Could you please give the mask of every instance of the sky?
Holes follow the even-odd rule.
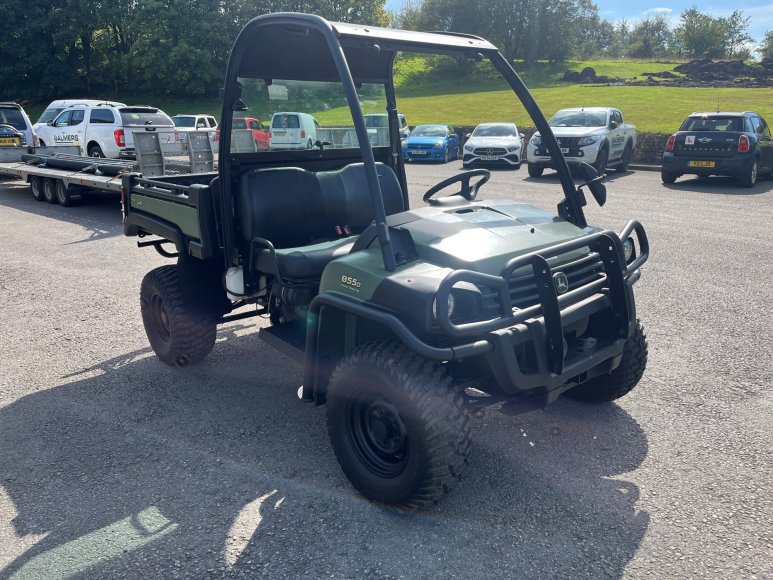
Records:
[[[751,18],[750,26],[748,32],[756,41],[760,41],[767,30],[773,30],[773,3],[769,0],[735,0],[731,2],[716,4],[686,0],[664,2],[657,0],[630,0],[623,2],[616,0],[595,0],[600,16],[608,20],[615,21],[626,19],[632,22],[639,19],[648,12],[655,11],[666,13],[673,21],[673,25],[679,24],[679,16],[683,10],[696,6],[699,11],[708,13],[715,17],[726,16],[736,9],[743,11],[744,15]],[[387,9],[399,11],[405,0],[387,0]]]

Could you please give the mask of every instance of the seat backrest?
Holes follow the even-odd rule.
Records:
[[[355,163],[338,170],[313,173],[297,167],[252,170],[242,175],[236,198],[237,217],[243,237],[248,241],[256,237],[268,239],[277,248],[298,247],[322,240],[335,238],[336,227],[348,226],[352,233],[360,233],[373,221],[374,216],[364,163]],[[402,191],[398,180],[391,168],[382,163],[375,163],[387,216],[405,210]]]

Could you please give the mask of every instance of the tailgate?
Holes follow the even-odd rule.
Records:
[[[680,132],[676,135],[673,152],[676,157],[703,158],[717,158],[730,157],[737,153],[740,133],[715,131]]]

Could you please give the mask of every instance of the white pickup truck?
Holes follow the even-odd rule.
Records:
[[[593,165],[601,176],[609,166],[613,166],[617,171],[626,172],[636,144],[636,126],[624,122],[622,114],[618,109],[606,107],[563,108],[550,119],[549,123],[567,161],[571,165],[583,162]],[[538,131],[530,139],[527,149],[528,172],[531,177],[540,177],[545,169],[552,166],[550,157]]]

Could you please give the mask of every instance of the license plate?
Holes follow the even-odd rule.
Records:
[[[279,137],[283,137],[287,135],[287,132],[285,131],[274,131],[272,134],[275,136]]]
[[[707,168],[711,168],[715,167],[715,161],[689,161],[688,166],[690,167]]]
[[[496,156],[481,156],[481,160],[486,161],[494,161],[500,159]]]
[[[413,151],[409,153],[414,156],[426,156],[428,153],[425,151]]]
[[[17,137],[8,137],[6,138],[0,138],[0,146],[19,146],[20,144],[20,139]]]
[[[567,148],[561,148],[562,155],[563,154],[567,154],[569,153],[569,149]]]

